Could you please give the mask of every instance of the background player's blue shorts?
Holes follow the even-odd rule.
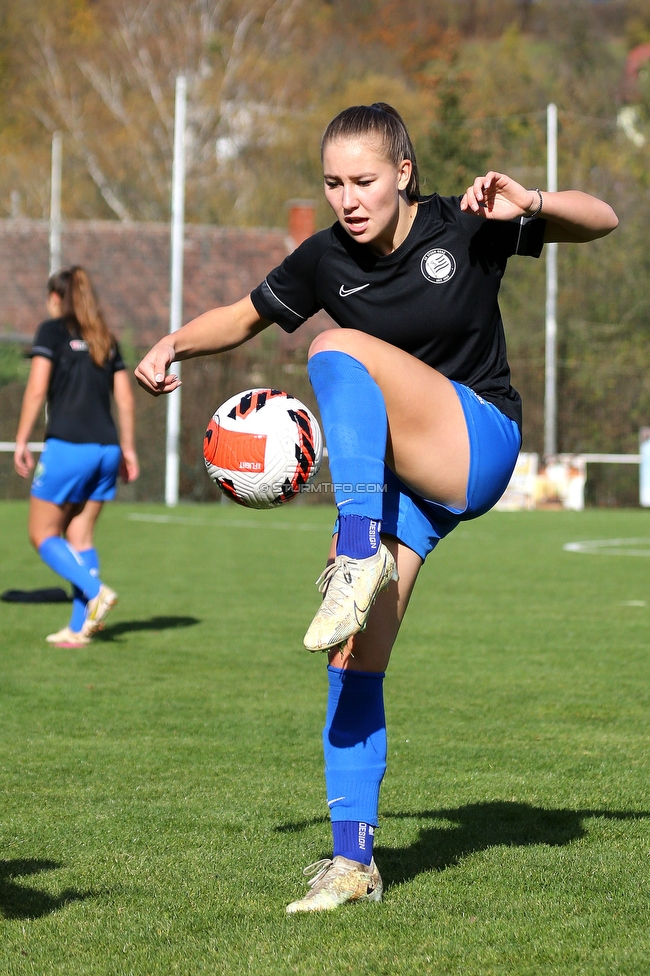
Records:
[[[469,437],[470,459],[466,506],[459,509],[423,499],[401,482],[390,469],[385,468],[387,490],[384,495],[382,525],[382,533],[393,535],[424,559],[440,541],[462,521],[478,517],[492,508],[504,492],[516,463],[521,442],[518,425],[491,403],[485,401],[469,388],[454,382],[465,416]]]
[[[98,501],[112,500],[116,493],[116,483],[121,457],[121,448],[117,445],[104,445],[88,443],[74,443],[52,438],[48,438],[35,470],[31,491],[31,496],[61,505],[67,502],[78,503],[89,500]]]

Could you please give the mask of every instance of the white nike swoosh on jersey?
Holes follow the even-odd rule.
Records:
[[[362,290],[369,287],[370,283],[366,283],[366,284],[352,288],[346,289],[344,285],[340,285],[339,295],[342,297],[346,297]]]

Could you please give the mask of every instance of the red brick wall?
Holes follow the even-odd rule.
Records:
[[[170,229],[168,224],[146,223],[127,224],[114,221],[71,221],[65,223],[62,235],[62,257],[64,265],[81,264],[91,273],[109,327],[119,335],[129,329],[137,346],[150,345],[169,330]],[[187,225],[185,232],[184,272],[184,321],[188,320],[206,309],[235,301],[247,294],[287,255],[287,233],[280,229],[250,229]],[[0,220],[0,331],[30,336],[45,316],[44,302],[49,263],[48,225],[46,221],[18,220]],[[286,346],[304,345],[315,333],[333,325],[325,313],[321,313],[290,338],[275,326]]]

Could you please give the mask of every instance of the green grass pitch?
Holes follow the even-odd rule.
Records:
[[[300,640],[318,601],[313,583],[326,557],[332,510],[307,506],[260,514],[229,506],[181,506],[168,521],[141,521],[142,515],[169,517],[164,507],[109,505],[97,532],[104,577],[121,595],[102,636],[84,650],[51,649],[42,638],[66,621],[68,606],[0,604],[0,929],[0,972],[11,974],[184,974],[318,974],[499,976],[650,973],[650,790],[648,786],[650,559],[626,555],[588,555],[562,550],[567,541],[650,537],[645,512],[495,513],[461,527],[439,546],[422,573],[385,682],[390,754],[375,850],[386,887],[384,902],[316,916],[285,916],[284,905],[304,890],[300,869],[330,851],[320,743],[326,691],[325,658],[305,653]],[[26,543],[26,504],[0,504],[0,590],[57,585]]]

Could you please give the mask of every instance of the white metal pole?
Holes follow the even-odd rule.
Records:
[[[557,288],[557,243],[546,244],[546,305],[545,328],[545,390],[544,413],[544,455],[549,456],[557,453]],[[557,192],[557,106],[552,103],[547,106],[547,188],[549,192]]]
[[[59,131],[53,133],[52,141],[51,174],[50,224],[49,229],[49,274],[51,275],[60,270],[62,261],[61,240],[61,194],[62,172],[62,137]]]
[[[171,260],[170,333],[178,330],[182,323],[183,285],[184,206],[185,188],[185,142],[187,85],[184,75],[176,78],[175,100],[174,152],[172,178]],[[168,507],[177,506],[179,493],[179,455],[181,408],[181,391],[179,387],[168,396],[167,409],[165,500]],[[180,377],[181,363],[174,363],[170,369]]]

